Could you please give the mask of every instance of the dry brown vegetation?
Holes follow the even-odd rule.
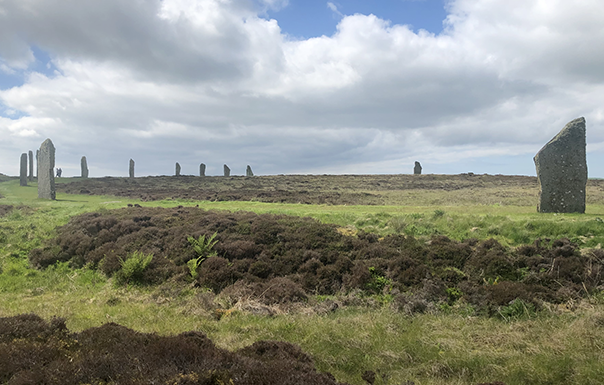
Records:
[[[496,203],[503,199],[511,204],[527,205],[533,202],[523,202],[523,198],[528,195],[536,197],[537,189],[536,177],[517,176],[460,174],[456,175],[290,175],[243,177],[194,177],[190,176],[170,177],[116,178],[109,177],[75,181],[57,186],[58,190],[66,193],[125,196],[140,199],[144,201],[173,198],[178,199],[221,201],[231,200],[290,203],[321,204],[337,204],[388,205],[403,204],[414,192],[425,191],[429,200],[432,192],[455,192],[456,198],[473,202],[476,198],[477,191],[486,199]]]
[[[0,205],[0,217],[4,216],[11,212],[13,208],[13,206],[11,205]],[[1,195],[0,197],[1,199]]]
[[[286,342],[270,341],[260,341],[234,352],[218,348],[202,332],[187,332],[174,336],[163,336],[141,333],[113,323],[71,334],[62,319],[54,319],[48,322],[33,314],[26,314],[13,317],[0,318],[0,383],[11,385],[30,384],[99,384],[132,385],[136,384],[207,385],[273,385],[289,384],[310,385],[338,385],[331,373],[317,373],[311,358],[297,346]]]
[[[355,236],[344,235],[335,225],[324,224],[312,219],[279,215],[207,211],[192,207],[162,208],[131,207],[99,213],[90,213],[75,217],[66,225],[57,230],[57,237],[48,241],[46,246],[30,253],[31,265],[41,268],[68,260],[73,267],[87,266],[100,269],[109,277],[118,274],[124,263],[135,251],[152,256],[151,263],[125,283],[142,284],[158,284],[170,280],[193,280],[187,262],[198,257],[186,238],[217,234],[214,250],[219,254],[207,259],[197,267],[195,279],[200,286],[210,288],[216,293],[224,292],[232,296],[253,298],[267,304],[303,301],[312,294],[331,295],[359,290],[368,294],[393,294],[396,307],[407,312],[423,312],[429,307],[462,299],[484,313],[493,315],[517,298],[537,308],[544,302],[557,303],[578,299],[591,293],[603,283],[604,253],[601,249],[579,251],[578,247],[567,239],[552,240],[536,240],[533,244],[514,248],[505,247],[492,239],[480,242],[474,239],[458,242],[439,235],[426,242],[410,236],[395,235],[379,238],[375,234],[360,232]]]
[[[338,205],[407,205],[410,201],[417,205],[494,205],[537,206],[538,186],[536,177],[522,176],[461,174],[457,175],[401,175],[284,175],[245,177],[241,176],[221,177],[166,176],[137,178],[133,179],[109,177],[82,180],[76,179],[57,185],[57,191],[76,194],[113,195],[150,201],[165,199],[180,199],[218,201],[253,201],[277,203],[329,204]],[[588,180],[587,204],[601,204],[604,200],[604,180]]]

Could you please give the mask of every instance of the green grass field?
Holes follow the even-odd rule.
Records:
[[[165,207],[198,205],[204,209],[273,213],[312,217],[326,223],[334,223],[353,234],[359,229],[384,235],[395,233],[427,238],[439,233],[458,240],[494,238],[510,246],[529,243],[540,237],[554,238],[568,237],[585,248],[600,247],[604,240],[604,204],[604,194],[597,188],[589,189],[587,214],[537,214],[534,205],[484,204],[486,197],[477,196],[473,206],[471,197],[455,198],[459,191],[409,191],[403,204],[388,206],[345,206],[248,202],[220,202],[173,200],[144,202],[120,197],[58,194],[56,201],[37,200],[36,184],[21,188],[17,179],[3,178],[0,182],[0,205],[11,205],[15,208],[0,219],[0,317],[32,312],[48,319],[54,316],[65,317],[70,330],[81,330],[108,322],[115,322],[139,331],[172,334],[190,330],[204,331],[220,348],[237,349],[263,339],[283,340],[298,344],[311,355],[320,370],[331,372],[340,381],[364,385],[361,375],[366,369],[378,373],[376,384],[465,384],[501,381],[507,384],[604,384],[604,293],[595,294],[582,301],[547,307],[539,312],[519,311],[507,317],[491,318],[475,316],[462,304],[424,314],[407,315],[393,310],[387,297],[364,298],[363,304],[346,306],[332,312],[321,312],[321,304],[330,298],[315,297],[306,304],[286,309],[276,307],[274,316],[255,315],[242,304],[229,303],[219,296],[215,297],[203,289],[185,285],[152,287],[118,287],[99,272],[85,269],[73,270],[63,263],[42,271],[29,268],[27,254],[72,217],[82,213],[123,207],[129,203]],[[513,196],[518,202],[535,201],[534,191],[500,186],[497,194]],[[217,309],[221,310],[222,317],[216,317]],[[493,194],[481,190],[475,194]],[[70,183],[68,178],[58,183]]]

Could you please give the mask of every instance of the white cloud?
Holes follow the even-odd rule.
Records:
[[[529,164],[534,153],[572,118],[586,116],[591,156],[604,152],[604,74],[604,52],[597,48],[604,45],[604,3],[598,0],[584,0],[571,4],[562,0],[451,0],[445,31],[440,36],[391,24],[372,15],[343,16],[334,35],[293,42],[283,35],[276,20],[261,19],[253,3],[243,0],[152,0],[148,1],[6,0],[0,3],[0,71],[29,71],[24,85],[0,92],[0,101],[8,109],[29,115],[18,119],[0,118],[0,172],[16,174],[18,154],[38,146],[47,137],[51,137],[67,165],[87,154],[99,172],[127,171],[128,158],[137,157],[137,169],[151,174],[172,173],[175,160],[193,170],[203,161],[218,171],[224,162],[242,171],[249,163],[257,173],[352,172],[408,172],[414,159],[433,165],[435,173],[444,164],[498,156],[525,156]],[[57,71],[52,78],[26,69],[33,60],[32,44],[48,52]],[[263,0],[260,6],[276,8],[287,6],[287,1]],[[590,172],[604,176],[604,168],[590,167]],[[336,3],[328,2],[328,7],[339,13]]]
[[[576,2],[570,2],[563,0],[539,1],[535,0],[529,1],[517,0],[489,2],[485,1],[457,0],[450,3],[450,14],[447,21],[452,37],[472,49],[478,55],[496,63],[502,74],[509,77],[535,77],[542,81],[560,82],[560,80],[581,81],[604,81],[604,74],[598,70],[604,63],[604,53],[595,48],[604,40],[604,24],[601,16],[604,12],[604,3],[596,0],[584,0]]]
[[[339,11],[338,7],[335,3],[331,2],[327,2],[327,6],[332,12],[340,17],[344,17],[344,14]]]
[[[288,6],[289,4],[289,0],[258,0],[260,4],[264,6],[264,10],[268,10],[268,9],[277,11],[282,9]]]

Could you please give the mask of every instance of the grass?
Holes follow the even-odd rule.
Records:
[[[162,297],[161,290],[145,289],[135,287],[116,289],[102,278],[84,270],[72,271],[63,265],[28,277],[21,275],[20,283],[32,282],[24,288],[0,295],[0,317],[32,311],[46,318],[57,315],[67,318],[69,329],[80,330],[110,322],[115,322],[140,331],[174,334],[189,330],[203,331],[220,347],[234,350],[264,339],[284,340],[298,344],[314,358],[319,370],[332,372],[338,380],[362,385],[361,375],[367,369],[389,376],[389,383],[396,384],[410,380],[420,384],[472,384],[488,381],[503,381],[507,384],[602,384],[604,371],[601,365],[604,353],[604,308],[601,301],[594,299],[573,312],[552,311],[517,320],[464,316],[462,311],[406,316],[393,311],[385,305],[373,309],[350,307],[326,315],[308,314],[297,312],[270,317],[234,311],[218,320],[199,304],[200,289],[183,288],[176,296]]]
[[[506,245],[519,245],[529,243],[540,237],[553,238],[568,237],[586,247],[594,247],[604,243],[604,206],[588,206],[587,214],[540,214],[527,207],[475,206],[464,207],[458,206],[342,206],[320,205],[282,204],[253,202],[192,202],[172,200],[141,204],[145,205],[158,205],[164,207],[199,205],[200,208],[236,211],[242,210],[263,213],[282,214],[314,218],[324,223],[332,223],[344,227],[376,233],[382,236],[395,233],[417,236],[446,235],[457,240],[472,238],[483,239],[494,238]],[[443,215],[433,215],[440,210]]]
[[[117,286],[100,273],[85,269],[74,270],[62,263],[41,272],[28,267],[27,254],[73,216],[86,212],[122,207],[129,203],[150,206],[198,205],[203,209],[240,210],[314,217],[324,222],[335,223],[353,233],[360,230],[371,231],[379,234],[402,233],[428,237],[434,234],[444,234],[457,239],[494,237],[507,244],[514,245],[530,242],[538,237],[571,237],[585,247],[595,247],[604,241],[604,205],[589,204],[585,215],[536,214],[534,206],[456,204],[442,194],[439,198],[449,204],[428,205],[426,195],[398,206],[349,206],[282,204],[254,202],[198,202],[171,200],[144,203],[120,197],[58,194],[57,202],[38,200],[35,184],[21,188],[16,179],[0,182],[0,204],[12,204],[16,209],[0,219],[0,317],[33,312],[47,319],[56,316],[66,317],[68,328],[78,331],[112,321],[142,332],[154,332],[165,335],[191,330],[204,331],[218,346],[233,350],[263,339],[284,340],[298,344],[312,356],[320,371],[330,371],[338,380],[360,385],[365,383],[360,377],[366,369],[378,373],[376,384],[400,384],[410,381],[420,384],[475,384],[481,382],[503,381],[507,384],[604,384],[604,295],[600,294],[579,303],[572,302],[540,311],[523,313],[513,309],[502,318],[477,317],[463,304],[457,303],[437,313],[408,316],[393,310],[387,297],[370,307],[347,307],[325,314],[315,311],[317,298],[297,310],[272,316],[260,316],[230,308],[218,298],[208,301],[204,288],[165,285],[157,287]],[[228,311],[218,320],[215,309],[227,306]],[[438,192],[430,192],[429,198],[438,202]]]

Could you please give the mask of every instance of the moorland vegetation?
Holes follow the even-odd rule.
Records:
[[[57,185],[58,191],[74,194],[108,195],[127,197],[148,201],[167,199],[182,199],[204,201],[251,201],[273,203],[290,203],[344,205],[407,205],[411,202],[418,204],[488,204],[503,203],[524,206],[532,203],[525,199],[529,193],[536,195],[537,181],[535,177],[521,176],[487,175],[462,174],[458,175],[428,175],[419,176],[411,175],[288,175],[247,177],[235,176],[228,177],[160,176],[143,177],[134,179],[110,177],[70,181],[72,183]],[[600,187],[604,186],[598,181],[590,181],[590,187]],[[441,193],[456,191],[460,194],[443,194]],[[445,196],[449,202],[442,200]]]
[[[208,178],[66,179],[57,180],[63,192],[55,202],[36,200],[35,186],[19,187],[16,179],[2,178],[0,188],[0,300],[0,345],[12,353],[0,362],[0,384],[67,378],[74,383],[147,383],[151,377],[164,383],[239,383],[464,384],[490,383],[521,384],[603,383],[604,297],[602,290],[604,192],[598,180],[589,182],[587,214],[535,214],[536,190],[535,178],[473,175],[423,176],[297,176]],[[175,181],[167,193],[165,183]]]
[[[566,238],[556,240],[538,239],[532,244],[515,248],[505,247],[492,238],[481,241],[473,238],[458,242],[441,235],[433,235],[428,241],[394,233],[383,237],[362,231],[347,234],[335,225],[323,224],[313,219],[271,214],[207,211],[195,207],[149,208],[134,207],[84,214],[73,218],[57,230],[57,234],[42,248],[33,249],[29,255],[30,265],[41,269],[63,261],[75,268],[99,269],[108,277],[115,277],[119,283],[157,285],[170,281],[195,282],[197,286],[211,289],[216,295],[225,292],[234,298],[247,297],[269,305],[307,300],[309,295],[334,295],[356,291],[366,294],[386,295],[409,313],[449,305],[461,299],[473,307],[477,313],[495,314],[514,301],[535,309],[544,301],[557,304],[591,295],[604,283],[604,250],[588,249],[581,253],[578,247]]]

